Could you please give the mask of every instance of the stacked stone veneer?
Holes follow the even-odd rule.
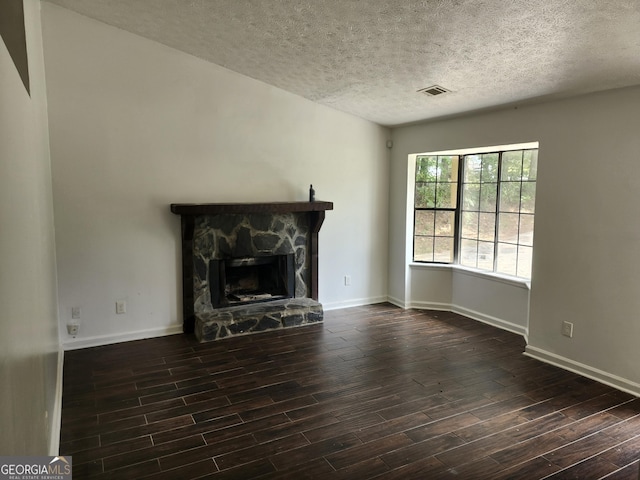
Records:
[[[317,323],[323,319],[322,306],[309,298],[309,258],[308,251],[309,221],[307,213],[294,213],[276,214],[224,214],[196,217],[193,241],[193,290],[196,337],[203,342],[235,335],[260,332],[266,330]],[[295,299],[276,300],[268,302],[219,308],[212,308],[209,279],[210,260],[286,254],[295,254]]]
[[[247,305],[243,306],[225,307],[202,313],[196,314],[195,335],[201,341],[211,341],[231,336],[261,332],[269,330],[301,326],[321,322],[323,318],[323,310],[321,304],[309,298],[291,298]]]

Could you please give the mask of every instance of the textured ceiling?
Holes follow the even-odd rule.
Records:
[[[325,105],[389,126],[537,99],[559,97],[640,84],[640,0],[270,0],[48,0],[53,3],[206,60]],[[453,92],[432,98],[415,92],[434,83]]]

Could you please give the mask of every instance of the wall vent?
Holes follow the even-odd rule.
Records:
[[[443,94],[448,93],[451,91],[437,85],[434,85],[418,90],[418,93],[422,93],[429,96],[437,96]]]

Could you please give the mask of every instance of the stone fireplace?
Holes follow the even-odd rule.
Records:
[[[171,204],[171,212],[181,215],[183,288],[183,330],[187,333],[194,332],[200,341],[215,340],[233,335],[246,334],[319,322],[323,317],[322,305],[318,301],[318,233],[324,220],[325,211],[333,208],[333,203],[312,201],[251,204]]]

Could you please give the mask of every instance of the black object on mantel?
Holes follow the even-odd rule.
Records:
[[[309,191],[309,200],[310,202],[314,202],[315,200],[315,189],[314,191],[313,186],[311,183]]]

